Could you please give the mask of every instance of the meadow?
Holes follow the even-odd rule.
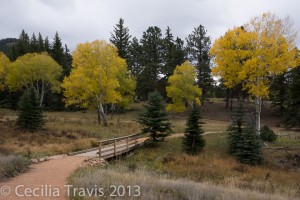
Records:
[[[255,199],[297,199],[300,194],[300,162],[294,155],[300,152],[300,136],[298,130],[285,130],[281,124],[281,119],[267,103],[264,104],[263,123],[269,125],[279,137],[276,142],[263,148],[264,162],[263,166],[251,166],[240,164],[227,152],[227,128],[230,123],[230,112],[225,109],[225,102],[220,99],[212,99],[202,107],[203,123],[203,128],[208,134],[204,136],[207,144],[200,154],[193,156],[185,154],[182,150],[181,145],[182,138],[177,133],[184,133],[187,113],[170,113],[169,118],[172,124],[174,133],[178,136],[170,138],[156,146],[146,145],[126,156],[109,161],[110,164],[104,167],[87,167],[78,169],[69,179],[70,184],[89,188],[101,184],[107,188],[109,184],[135,184],[140,185],[143,199],[196,199],[226,199],[248,199],[249,195]],[[138,133],[142,127],[137,123],[138,112],[142,109],[142,103],[132,105],[125,113],[115,115],[112,119],[108,116],[108,128],[97,124],[97,113],[92,111],[45,112],[46,124],[42,130],[33,133],[22,131],[16,128],[15,123],[17,115],[16,111],[5,109],[0,109],[0,125],[1,129],[0,142],[0,153],[4,155],[14,153],[34,158],[50,155],[61,154],[96,147],[98,140]],[[249,101],[247,105],[248,112],[254,111],[253,102]],[[72,199],[82,199],[77,196]]]

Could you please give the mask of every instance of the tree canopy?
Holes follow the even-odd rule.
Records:
[[[122,101],[125,94],[132,94],[132,92],[135,88],[135,84],[127,70],[126,64],[125,60],[119,57],[116,48],[112,45],[102,40],[103,41],[96,40],[96,41],[79,44],[73,53],[73,59],[72,68],[70,76],[65,78],[63,82],[65,101],[67,106],[73,105],[77,105],[81,107],[90,109],[97,108],[102,117],[103,115],[104,124],[107,125],[106,118],[103,107],[104,104],[114,103],[118,103]]]
[[[61,83],[59,79],[62,73],[62,67],[57,64],[47,53],[40,53],[42,54],[34,53],[29,53],[20,57],[14,62],[9,65],[5,81],[11,91],[15,91],[24,88],[34,87],[37,93],[39,101],[40,106],[42,105],[45,93],[50,90],[59,93],[60,91],[60,87]]]
[[[4,89],[5,83],[4,85],[4,80],[7,72],[7,68],[10,62],[6,55],[4,53],[0,52],[0,91]]]
[[[297,64],[296,55],[297,51],[294,47],[292,36],[288,36],[284,33],[288,31],[286,29],[285,21],[277,18],[274,15],[267,13],[253,19],[243,27],[237,27],[226,32],[225,35],[216,40],[210,52],[215,57],[214,62],[216,65],[213,69],[213,74],[220,76],[223,78],[225,86],[231,88],[239,83],[243,83],[243,89],[247,89],[250,94],[254,96],[267,97],[269,93],[270,77],[283,73],[291,67],[295,67]]]
[[[186,106],[190,106],[194,103],[199,104],[200,102],[199,96],[200,97],[202,93],[202,92],[200,88],[195,84],[196,78],[197,76],[195,67],[190,63],[187,61],[181,65],[176,67],[174,71],[174,74],[170,77],[168,81],[169,85],[166,89],[167,91],[167,96],[171,98],[173,103],[172,104],[168,104],[167,109],[167,110],[171,110],[179,112],[185,111],[186,110]]]
[[[210,52],[214,58],[215,66],[212,71],[214,75],[223,77],[222,78],[226,87],[231,88],[239,84],[242,84],[243,89],[248,91],[249,94],[256,97],[256,124],[257,134],[260,134],[260,125],[261,103],[262,99],[269,96],[270,80],[276,76],[282,74],[291,68],[296,67],[298,62],[297,55],[297,51],[294,47],[294,42],[295,36],[290,22],[286,19],[281,19],[270,13],[266,13],[261,16],[253,18],[249,23],[244,26],[235,28],[225,33],[225,35],[216,40]]]

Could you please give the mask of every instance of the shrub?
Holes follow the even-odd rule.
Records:
[[[260,136],[262,140],[262,141],[267,142],[272,142],[276,141],[276,140],[278,136],[274,133],[274,131],[269,128],[269,127],[265,125],[266,126],[263,126],[261,130],[261,134]]]
[[[0,159],[0,177],[7,177],[7,178],[16,176],[17,175],[20,173],[26,172],[29,169],[30,161],[29,159],[21,156],[13,155],[9,155],[7,156],[1,156]]]

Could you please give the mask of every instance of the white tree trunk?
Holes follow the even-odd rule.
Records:
[[[102,117],[104,126],[107,126],[107,120],[106,115],[103,108],[103,104],[101,103],[99,103],[99,106],[100,114]]]
[[[260,135],[261,125],[261,97],[256,96],[255,100],[256,106],[256,131],[257,135]]]

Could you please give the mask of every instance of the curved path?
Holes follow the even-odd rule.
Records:
[[[88,157],[96,157],[98,150],[89,152],[75,155],[76,156],[53,156],[49,161],[43,162],[36,164],[32,164],[29,172],[20,175],[14,178],[10,179],[0,182],[0,200],[46,200],[51,199],[60,200],[64,200],[68,199],[68,193],[67,178],[73,173],[75,169],[83,165],[83,161]],[[174,134],[168,137],[174,138],[183,136],[183,133],[177,133],[179,134]],[[139,138],[137,143],[142,144],[147,138]],[[7,196],[4,196],[3,193],[7,194],[9,192],[11,193]],[[204,134],[217,133],[215,132],[208,132]]]
[[[65,186],[67,183],[67,177],[71,175],[71,173],[83,163],[85,157],[64,156],[57,156],[57,157],[48,161],[43,162],[36,164],[32,164],[29,172],[20,175],[14,178],[3,181],[0,184],[0,200],[49,200],[47,199],[63,200],[67,199],[67,187]],[[3,193],[9,192],[8,186],[10,189],[10,195],[4,197]]]

